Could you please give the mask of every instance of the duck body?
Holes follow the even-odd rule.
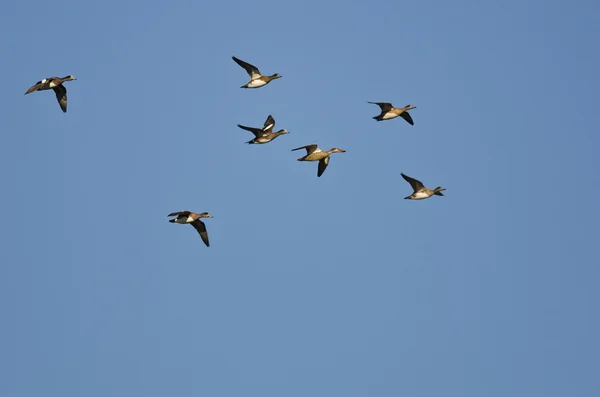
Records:
[[[196,230],[207,247],[210,247],[208,235],[204,222],[200,218],[211,218],[213,217],[210,213],[206,212],[200,213],[196,213],[186,210],[184,211],[174,212],[169,214],[168,216],[175,216],[175,218],[169,220],[170,223],[185,224],[191,224]]]
[[[239,88],[258,88],[266,85],[275,79],[283,77],[277,73],[270,75],[263,75],[257,67],[251,64],[232,56],[232,59],[240,66],[245,69],[250,78],[250,81]]]
[[[413,189],[413,193],[403,199],[420,200],[426,199],[434,195],[441,196],[445,196],[441,192],[446,189],[442,187],[437,187],[433,189],[426,188],[419,180],[412,178],[402,173],[401,172],[401,176],[410,184]]]
[[[381,109],[381,113],[373,118],[378,121],[390,120],[400,116],[401,117],[410,124],[414,126],[414,122],[407,110],[416,109],[416,107],[409,104],[402,108],[398,108],[394,107],[391,103],[381,102],[369,102],[368,103],[374,104],[378,105]]]
[[[65,81],[69,81],[76,80],[75,76],[70,75],[62,78],[58,77],[51,77],[40,80],[26,91],[25,94],[26,95],[36,91],[40,91],[52,89],[55,93],[58,102],[63,112],[66,113],[67,109],[67,91],[63,84]]]
[[[276,138],[281,135],[287,134],[290,132],[285,129],[280,130],[276,132],[272,132],[275,125],[275,121],[273,117],[269,115],[266,120],[263,128],[248,127],[243,125],[238,124],[237,126],[242,129],[252,132],[255,136],[255,138],[245,143],[252,144],[264,144],[270,142]]]
[[[306,149],[307,153],[306,155],[302,157],[297,159],[297,161],[319,161],[317,176],[320,177],[324,172],[328,165],[330,161],[330,155],[333,153],[343,153],[347,151],[342,149],[337,148],[333,148],[328,151],[324,151],[319,148],[316,144],[312,144],[301,147],[291,150],[294,151],[302,149]]]

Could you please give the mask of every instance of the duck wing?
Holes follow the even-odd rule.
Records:
[[[257,138],[262,136],[265,135],[266,132],[262,129],[259,128],[249,127],[238,124],[237,126],[242,129],[252,132]]]
[[[401,174],[401,175],[411,186],[415,192],[416,192],[422,189],[424,186],[420,181],[410,177],[402,173]]]
[[[245,69],[249,76],[250,76],[251,80],[253,80],[262,76],[258,68],[253,65],[239,59],[232,55],[232,59],[240,66]]]
[[[184,216],[188,216],[192,213],[191,212],[186,210],[187,211],[182,211],[170,213],[171,214],[167,215],[168,217],[175,216],[183,215]]]
[[[403,119],[407,121],[410,125],[414,125],[413,119],[407,111],[405,111],[400,114],[400,115]]]
[[[191,223],[191,225],[196,229],[206,246],[208,247],[210,246],[209,241],[208,235],[205,224],[200,220],[199,219]]]
[[[309,145],[308,145],[293,149],[290,151],[294,151],[302,149],[306,149],[307,151],[307,155],[311,154],[312,153],[316,150],[317,150],[318,146],[317,144],[311,144]]]
[[[57,100],[63,112],[67,112],[67,90],[62,84],[57,86],[53,87],[53,89],[56,95]]]
[[[378,105],[381,109],[382,112],[386,112],[390,111],[393,107],[391,103],[379,102],[372,102],[368,101],[368,103],[374,104]]]
[[[319,160],[318,165],[318,172],[317,176],[319,177],[323,174],[329,163],[330,159],[330,157],[328,156],[323,159]]]
[[[273,129],[275,125],[275,121],[273,117],[270,115],[269,115],[266,120],[264,124],[264,126],[262,130],[265,132],[272,132]]]

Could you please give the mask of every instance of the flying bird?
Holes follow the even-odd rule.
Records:
[[[192,212],[185,210],[187,211],[173,212],[168,215],[169,217],[173,216],[177,217],[168,221],[172,223],[185,224],[191,224],[196,230],[199,234],[206,246],[209,247],[209,240],[208,235],[205,224],[200,218],[214,218],[209,212],[197,213]]]
[[[52,89],[55,93],[58,102],[63,112],[67,113],[67,91],[63,84],[66,81],[77,80],[74,76],[70,75],[62,78],[54,77],[46,78],[40,81],[39,81],[25,92],[25,95],[29,94],[36,91],[47,90]]]
[[[401,176],[412,186],[414,192],[409,196],[405,197],[405,199],[420,200],[428,198],[434,195],[443,196],[445,195],[440,192],[446,189],[442,187],[437,187],[432,190],[424,187],[423,183],[402,173],[401,172]]]
[[[372,118],[378,121],[389,120],[400,116],[410,124],[414,125],[413,120],[407,110],[416,109],[416,107],[411,105],[410,104],[402,108],[397,108],[393,107],[391,103],[379,102],[369,102],[368,103],[374,104],[378,105],[381,109],[381,114]]]
[[[255,136],[255,138],[245,143],[252,144],[264,144],[270,142],[279,136],[290,132],[285,129],[282,129],[276,132],[273,131],[275,125],[275,121],[273,117],[269,115],[266,120],[263,128],[259,128],[249,127],[242,125],[238,124],[237,126],[242,129],[252,132]]]
[[[323,174],[329,163],[330,159],[330,154],[335,153],[343,153],[347,151],[337,148],[333,148],[328,151],[324,151],[318,148],[317,144],[311,144],[305,146],[294,149],[291,150],[294,151],[302,149],[306,149],[307,153],[306,155],[302,157],[297,159],[297,161],[318,161],[318,171],[317,176],[319,177]]]
[[[240,66],[245,69],[250,77],[250,81],[244,85],[239,88],[258,88],[263,86],[267,84],[272,80],[282,77],[277,73],[269,76],[261,74],[261,73],[257,67],[239,59],[232,55],[232,59]]]

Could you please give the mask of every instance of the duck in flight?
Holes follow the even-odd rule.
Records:
[[[410,104],[402,108],[397,108],[393,107],[391,103],[379,102],[369,102],[368,103],[374,104],[378,105],[381,109],[381,114],[372,118],[378,121],[389,120],[400,116],[411,125],[414,125],[413,119],[408,112],[408,110],[415,109],[416,107]]]
[[[67,91],[63,84],[66,81],[77,80],[74,76],[70,75],[62,78],[58,77],[54,77],[46,78],[40,81],[39,81],[25,92],[25,96],[26,95],[36,91],[47,90],[52,89],[55,93],[58,102],[63,112],[67,113]]]
[[[244,85],[239,88],[258,88],[268,84],[270,81],[283,77],[276,73],[270,76],[261,74],[261,73],[257,67],[253,65],[239,59],[232,55],[232,59],[240,66],[245,69],[250,77],[250,81]]]
[[[199,234],[206,246],[209,247],[209,240],[208,235],[205,224],[200,218],[214,218],[209,212],[197,213],[185,210],[187,211],[174,212],[169,214],[169,217],[173,216],[177,217],[168,221],[172,223],[185,224],[191,224],[196,230]]]
[[[443,196],[445,195],[440,192],[446,189],[442,187],[437,187],[432,190],[424,187],[423,183],[402,173],[401,172],[401,176],[412,186],[414,192],[409,196],[405,197],[405,199],[420,200],[428,198],[434,195]]]
[[[285,129],[282,129],[276,132],[272,132],[275,125],[275,121],[273,117],[269,115],[266,120],[263,128],[259,128],[249,127],[238,124],[237,126],[242,129],[252,132],[255,136],[255,138],[245,143],[252,144],[264,144],[270,142],[279,136],[290,132]]]
[[[333,153],[343,153],[347,151],[342,149],[337,148],[333,148],[328,151],[324,151],[319,148],[317,144],[311,144],[305,146],[294,149],[291,150],[294,151],[302,149],[306,149],[307,153],[306,155],[302,157],[297,159],[297,161],[318,161],[318,171],[317,176],[319,177],[323,174],[329,163],[330,159],[330,155]]]

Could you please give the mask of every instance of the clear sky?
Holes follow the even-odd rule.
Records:
[[[441,397],[599,397],[599,211],[598,120],[600,9],[598,1],[442,1],[179,1],[33,1],[7,1],[0,15],[3,93],[0,99],[0,172],[4,218],[0,226],[0,397],[208,396],[213,397]],[[79,79],[68,83],[68,113],[62,113],[52,91],[22,94],[41,78],[71,74]],[[212,247],[205,247],[193,227],[168,223],[167,213],[186,210],[211,212],[215,218],[206,221]],[[323,177],[316,178],[317,164],[295,161],[305,153],[289,150],[311,143],[348,150],[334,155]],[[245,145],[253,136],[235,125],[261,126],[269,114],[289,133],[266,145]],[[231,58],[232,54],[256,65],[266,74],[280,73],[283,77],[258,90],[239,89],[249,77]],[[367,100],[413,105],[414,127],[399,119],[377,123],[378,108]],[[403,200],[412,192],[401,171],[433,187],[446,186],[445,196],[419,201]]]

